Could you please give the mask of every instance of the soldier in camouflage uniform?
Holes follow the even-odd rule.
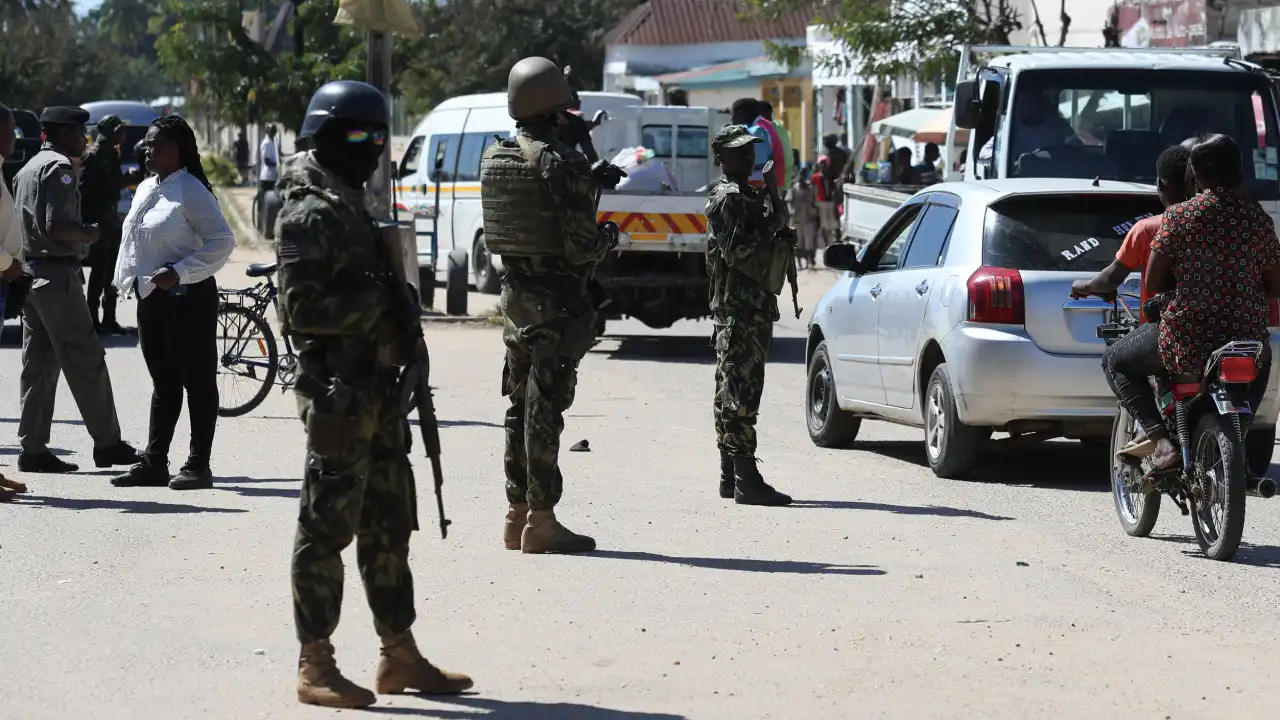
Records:
[[[605,161],[591,166],[582,154],[558,139],[556,118],[572,101],[572,93],[562,73],[549,59],[528,57],[511,68],[508,85],[509,114],[517,121],[517,136],[491,145],[482,158],[482,200],[486,246],[501,257],[505,268],[500,304],[507,350],[502,386],[511,403],[505,417],[506,447],[504,460],[509,508],[504,529],[504,547],[529,553],[569,553],[594,551],[595,540],[568,530],[557,521],[554,511],[563,491],[558,456],[564,413],[573,402],[578,364],[594,341],[596,310],[587,286],[594,268],[617,241],[617,227],[611,223],[596,226],[596,196],[598,187],[615,185],[623,174]]]
[[[413,362],[413,345],[421,332],[418,309],[394,271],[391,255],[365,205],[364,185],[376,169],[387,139],[390,109],[384,95],[365,83],[342,81],[323,86],[311,100],[300,135],[312,139],[314,149],[291,157],[279,185],[283,203],[277,222],[281,325],[298,350],[297,402],[307,435],[307,452],[292,567],[295,624],[301,646],[297,691],[300,702],[333,707],[364,707],[375,703],[375,695],[340,675],[329,638],[338,624],[343,592],[342,550],[355,540],[359,568],[382,647],[375,683],[378,693],[401,693],[407,688],[427,693],[459,693],[473,686],[468,677],[439,670],[420,655],[410,630],[416,614],[408,557],[410,534],[417,529],[415,487],[408,455],[408,424],[395,392],[400,367]]]
[[[779,318],[777,298],[793,246],[780,215],[771,211],[765,190],[753,188],[748,182],[755,163],[753,144],[763,141],[739,125],[729,125],[715,137],[711,145],[724,173],[712,189],[707,204],[707,260],[711,291],[710,304],[714,325],[713,344],[717,354],[714,414],[721,464],[720,497],[733,498],[739,504],[775,506],[791,504],[791,498],[766,484],[756,464],[756,421],[764,384],[765,367],[774,325]]]

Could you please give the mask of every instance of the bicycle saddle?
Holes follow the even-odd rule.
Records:
[[[272,263],[268,264],[262,263],[251,263],[246,270],[247,277],[264,277],[273,274],[277,269],[277,263]]]

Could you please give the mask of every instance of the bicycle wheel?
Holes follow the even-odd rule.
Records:
[[[219,370],[219,415],[225,417],[243,416],[262,403],[277,377],[279,362],[275,338],[269,325],[263,317],[244,307],[223,303],[218,311]]]

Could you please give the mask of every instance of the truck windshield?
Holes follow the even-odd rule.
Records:
[[[1235,138],[1243,153],[1246,188],[1255,200],[1280,200],[1279,145],[1275,106],[1267,78],[1249,73],[1181,70],[1089,70],[1077,68],[1068,70],[1031,70],[1018,74],[1013,95],[1008,176],[1095,178],[1155,184],[1156,157],[1166,148],[1203,133],[1223,133]]]

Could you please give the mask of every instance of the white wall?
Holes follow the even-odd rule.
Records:
[[[736,87],[701,89],[687,89],[689,106],[703,106],[722,109],[731,107],[735,100],[745,97],[759,98],[760,94],[760,88],[758,83],[753,85]]]
[[[1071,19],[1065,46],[1101,47],[1104,42],[1102,31],[1117,0],[1067,0],[1066,10]],[[1061,0],[1012,0],[1019,13],[1023,29],[1012,34],[1011,41],[1016,45],[1042,45],[1034,19],[1033,4],[1039,11],[1040,20],[1044,27],[1049,46],[1057,46],[1061,26],[1059,15],[1062,5]]]

